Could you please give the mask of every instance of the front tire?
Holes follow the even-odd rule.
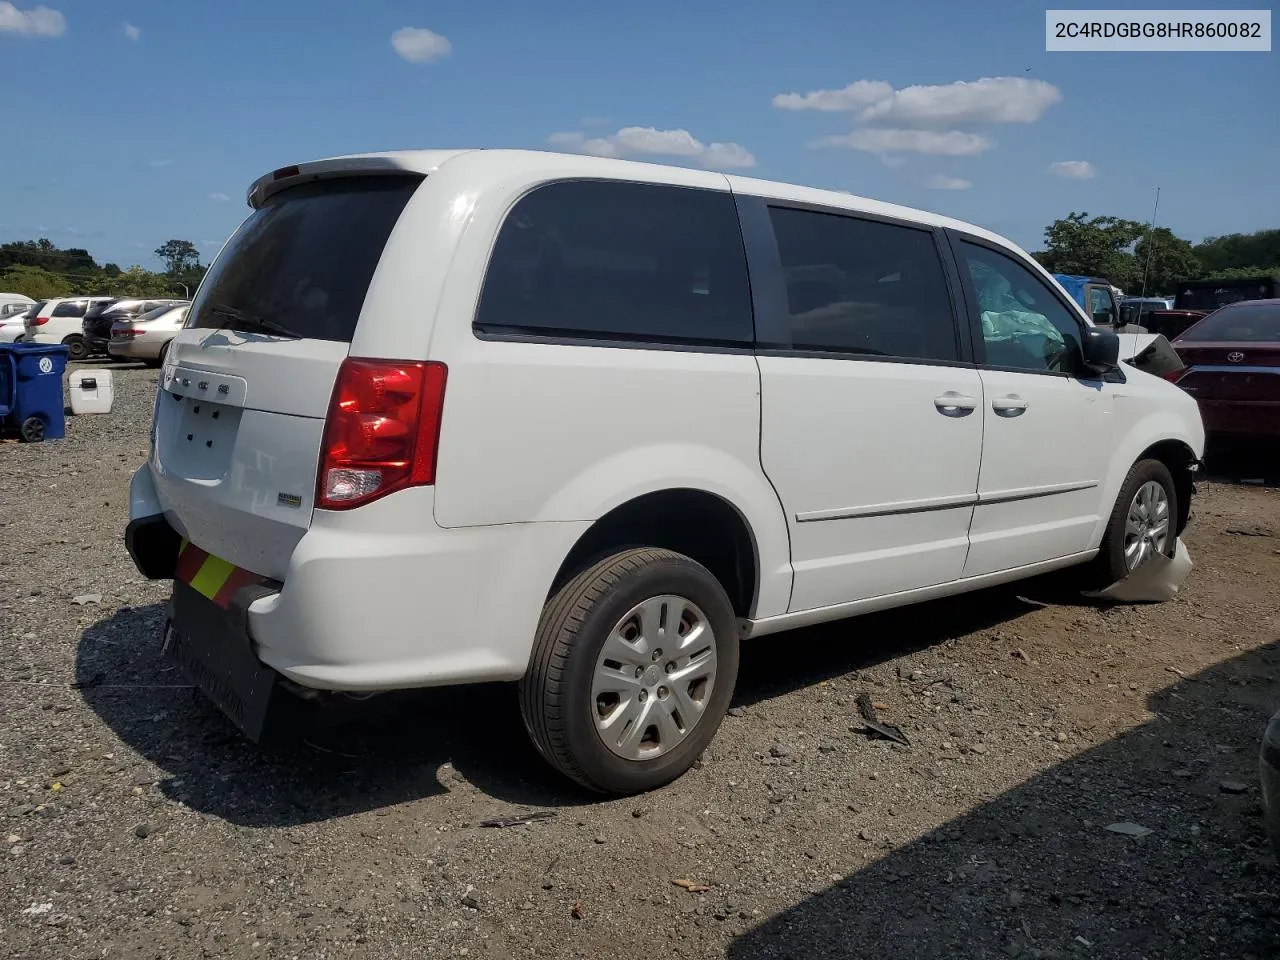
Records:
[[[1172,557],[1176,548],[1178,524],[1182,505],[1178,503],[1176,487],[1168,467],[1158,460],[1146,459],[1138,462],[1132,467],[1123,484],[1112,511],[1090,576],[1091,586],[1102,589],[1123,579],[1158,553]]]
[[[725,590],[707,569],[686,556],[663,549],[641,548],[619,552],[594,564],[560,589],[544,608],[528,669],[520,684],[520,704],[526,727],[539,753],[564,774],[594,791],[621,795],[649,791],[674,780],[690,768],[714,736],[731,700],[738,669],[738,622]]]

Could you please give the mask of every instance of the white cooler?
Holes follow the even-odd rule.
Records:
[[[70,406],[73,414],[104,414],[110,412],[113,402],[113,372],[108,369],[96,369],[90,370],[80,369],[71,373],[69,379]]]

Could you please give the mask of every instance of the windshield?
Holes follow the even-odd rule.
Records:
[[[1280,300],[1266,303],[1243,303],[1225,307],[1209,315],[1181,336],[1180,341],[1269,342],[1280,342]]]
[[[240,226],[210,270],[191,309],[188,327],[233,329],[350,342],[374,271],[393,227],[421,179],[418,175],[337,178],[291,188],[272,197]]]
[[[164,304],[138,316],[134,322],[140,323],[158,319],[173,309],[172,305]]]

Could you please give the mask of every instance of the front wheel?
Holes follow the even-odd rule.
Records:
[[[1147,459],[1138,462],[1131,469],[1119,493],[1102,540],[1091,578],[1093,585],[1100,589],[1120,581],[1159,554],[1172,558],[1176,548],[1179,511],[1176,488],[1168,467],[1160,461]]]
[[[526,727],[540,753],[563,773],[592,790],[615,794],[637,793],[661,787],[687,771],[713,738],[732,698],[738,665],[738,626],[734,610],[722,586],[708,570],[688,557],[663,549],[643,548],[618,552],[585,570],[556,593],[543,610],[528,669],[520,685],[520,704]]]

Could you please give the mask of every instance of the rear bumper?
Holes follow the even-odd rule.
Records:
[[[525,671],[542,606],[561,562],[589,522],[537,523],[446,529],[433,523],[433,490],[423,487],[402,491],[356,510],[341,512],[316,511],[311,525],[292,552],[282,587],[252,600],[245,612],[245,632],[260,662],[302,686],[325,690],[368,691],[516,679]],[[181,525],[178,517],[165,517],[147,465],[135,474],[131,488],[131,519],[126,535],[128,549],[145,576],[172,569],[162,528]]]
[[[1202,399],[1199,404],[1206,432],[1213,434],[1228,434],[1240,437],[1253,435],[1262,438],[1280,439],[1280,400],[1256,401],[1221,401]]]

